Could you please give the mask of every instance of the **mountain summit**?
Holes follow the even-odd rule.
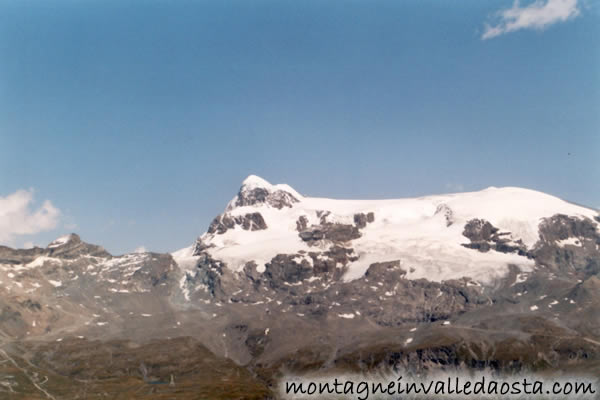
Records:
[[[261,178],[255,175],[251,175],[243,181],[238,193],[230,202],[227,207],[227,210],[232,210],[237,207],[241,207],[265,204],[278,209],[286,207],[292,207],[293,204],[299,202],[302,196],[292,188],[286,184],[273,185]]]

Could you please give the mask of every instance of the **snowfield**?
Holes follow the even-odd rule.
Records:
[[[480,252],[460,245],[470,241],[462,233],[468,220],[477,218],[486,220],[503,232],[509,232],[512,240],[521,240],[530,249],[538,239],[538,226],[542,219],[557,214],[562,214],[591,219],[597,215],[596,211],[575,205],[541,192],[513,187],[497,188],[491,187],[482,191],[390,200],[341,200],[303,196],[287,185],[273,185],[256,176],[250,176],[243,183],[239,194],[227,205],[226,212],[232,216],[243,216],[250,213],[260,213],[267,225],[267,229],[252,231],[243,229],[238,225],[222,234],[205,232],[200,238],[204,244],[213,246],[206,250],[213,258],[224,261],[231,270],[239,271],[250,261],[257,263],[257,272],[263,272],[267,263],[278,254],[295,254],[300,251],[317,252],[327,250],[332,243],[324,242],[311,247],[299,237],[296,224],[300,217],[306,217],[309,227],[321,223],[318,213],[327,212],[326,221],[331,223],[354,224],[354,214],[374,212],[374,221],[360,230],[361,237],[347,243],[359,258],[350,265],[344,279],[353,280],[361,277],[372,263],[399,260],[409,279],[425,278],[437,282],[466,276],[480,282],[489,282],[507,272],[509,264],[518,265],[524,272],[532,270],[534,261],[514,253],[503,253],[494,251]],[[290,207],[276,208],[264,202],[248,206],[235,206],[237,198],[257,188],[263,189],[270,193],[281,190],[291,193],[298,201]],[[177,262],[186,269],[195,263],[192,246],[172,253]]]

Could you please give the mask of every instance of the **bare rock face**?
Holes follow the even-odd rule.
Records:
[[[371,264],[365,274],[366,277],[373,277],[378,278],[376,277],[383,276],[389,272],[398,271],[399,276],[403,277],[406,275],[407,271],[401,268],[401,261],[399,260],[394,261],[375,263]]]
[[[193,254],[195,256],[197,256],[201,254],[207,249],[214,247],[214,245],[212,244],[208,244],[203,241],[202,238],[198,237],[194,245]]]
[[[221,278],[226,271],[226,267],[224,263],[211,257],[210,254],[204,252],[199,255],[199,260],[197,264],[197,273],[194,278],[194,282],[197,284],[199,283],[205,286],[213,297],[218,297],[224,293]]]
[[[331,211],[325,210],[318,210],[317,212],[316,210],[316,215],[319,219],[320,220],[320,224],[325,224],[328,222],[327,219],[331,214]]]
[[[373,222],[375,218],[374,213],[370,212],[366,214],[362,213],[358,213],[354,215],[354,225],[328,221],[328,217],[332,212],[325,210],[320,210],[315,213],[320,221],[319,225],[308,226],[308,220],[305,216],[301,216],[296,222],[296,228],[299,233],[300,238],[312,246],[324,241],[331,242],[335,244],[343,243],[347,243],[353,240],[361,237],[360,229],[364,228],[369,223]]]
[[[241,226],[245,230],[255,231],[267,229],[267,226],[262,216],[259,212],[255,212],[251,213],[248,213],[242,216],[233,216],[229,213],[225,213],[216,217],[211,223],[208,229],[208,233],[215,234],[213,233],[221,234],[225,233],[227,230],[232,229],[237,225]]]
[[[558,270],[574,272],[584,279],[594,275],[600,274],[600,235],[593,221],[589,219],[583,219],[559,214],[545,220],[540,225],[540,238],[535,247],[534,252],[537,262],[553,270]]]
[[[311,245],[315,244],[322,240],[325,240],[333,242],[347,242],[359,238],[361,235],[358,228],[354,225],[334,223],[326,223],[317,226],[313,226],[304,231],[300,232],[299,235],[301,239]]]
[[[533,258],[532,254],[528,252],[527,248],[519,238],[515,242],[509,238],[510,232],[501,232],[488,221],[481,219],[473,219],[468,221],[464,228],[463,235],[469,239],[470,243],[466,244],[462,244],[462,246],[484,252],[492,250],[505,253],[514,253],[531,258]]]
[[[313,264],[313,268],[315,275],[328,274],[331,279],[340,279],[342,270],[339,268],[347,266],[351,262],[358,260],[358,258],[354,253],[354,249],[345,247],[339,245],[335,245],[322,253],[308,252]]]
[[[266,188],[259,187],[248,189],[242,186],[233,205],[235,207],[251,206],[259,204],[267,204],[274,208],[281,209],[285,207],[291,208],[293,204],[300,201],[295,196],[288,192],[283,190],[277,190],[271,191]]]
[[[296,230],[299,232],[301,232],[307,229],[308,225],[308,219],[307,217],[303,215],[304,216],[300,216],[296,222]]]
[[[67,259],[74,259],[83,255],[87,255],[95,257],[107,257],[111,255],[104,249],[100,246],[86,243],[81,240],[79,236],[75,234],[70,234],[67,242],[64,244],[50,248],[50,246],[48,247],[49,251],[49,256],[56,257],[61,257]]]
[[[3,263],[13,265],[17,264],[28,263],[32,261],[45,253],[45,249],[40,248],[36,247],[29,249],[21,249],[17,250],[4,246],[0,246],[0,258]]]
[[[600,235],[597,230],[594,222],[588,219],[582,219],[561,214],[557,214],[543,221],[540,225],[540,241],[548,243],[554,241],[564,240],[572,237],[588,239],[596,243],[600,241]]]
[[[370,212],[366,214],[362,213],[358,213],[354,215],[354,222],[356,226],[360,229],[366,227],[367,223],[371,223],[375,221],[375,217],[373,212]]]
[[[475,219],[468,221],[464,228],[463,235],[471,240],[471,242],[486,242],[491,241],[494,236],[499,230],[490,223],[482,219]]]
[[[285,284],[295,284],[309,278],[313,275],[312,266],[306,260],[296,261],[295,256],[281,254],[273,258],[270,262],[266,264],[264,275],[271,285],[278,288],[285,288]]]
[[[446,225],[447,227],[451,226],[454,222],[453,215],[453,211],[445,204],[440,204],[437,208],[435,212],[435,214],[443,214],[446,221]]]

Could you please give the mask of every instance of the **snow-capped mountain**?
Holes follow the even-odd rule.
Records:
[[[327,259],[326,253],[337,246],[352,250],[348,260],[337,267],[344,268],[343,279],[347,281],[362,277],[371,264],[399,260],[407,279],[425,279],[436,282],[467,277],[482,283],[487,283],[507,273],[509,264],[529,273],[536,264],[530,253],[540,241],[540,225],[555,215],[563,215],[598,226],[596,211],[569,203],[544,193],[514,187],[490,188],[477,192],[432,196],[410,199],[378,200],[338,200],[303,196],[288,185],[273,185],[256,176],[249,176],[221,215],[216,217],[194,247],[180,250],[173,255],[181,264],[190,265],[192,254],[205,254],[221,262],[231,271],[238,272],[250,263],[255,264],[257,273],[264,273],[267,264],[279,254],[293,255],[296,262],[314,266],[314,259]],[[590,239],[581,238],[582,243]]]
[[[238,192],[193,245],[170,254],[136,253],[114,256],[99,246],[86,243],[74,234],[59,237],[44,248],[16,249],[0,246],[0,344],[17,343],[11,354],[34,366],[43,353],[44,370],[72,371],[74,388],[79,386],[81,369],[72,369],[80,352],[95,353],[98,343],[120,339],[142,344],[155,339],[167,347],[173,338],[185,338],[175,354],[186,353],[190,337],[219,357],[231,359],[267,381],[281,370],[308,365],[322,369],[371,365],[387,367],[401,365],[424,369],[469,365],[498,369],[547,365],[592,370],[600,364],[600,217],[597,212],[536,191],[518,188],[490,188],[477,192],[440,195],[409,199],[373,200],[338,200],[305,196],[287,185],[273,184],[253,175],[244,180]],[[118,374],[130,377],[148,355],[141,353]],[[49,353],[48,346],[63,346],[65,352]],[[120,341],[112,351],[123,351]],[[8,380],[11,390],[18,383]]]
[[[192,246],[172,254],[184,273],[179,283],[186,303],[212,300],[305,317],[323,316],[347,319],[367,319],[377,324],[397,326],[410,322],[437,321],[456,315],[466,315],[484,307],[493,306],[502,308],[512,303],[513,312],[556,311],[556,304],[544,311],[537,303],[541,298],[573,305],[577,302],[565,294],[568,286],[591,285],[600,270],[600,218],[595,210],[572,204],[547,194],[520,188],[490,188],[477,192],[430,196],[412,199],[380,200],[337,200],[304,196],[287,185],[273,185],[256,176],[250,176],[242,184],[238,193]],[[600,317],[585,322],[600,328]],[[575,306],[574,311],[582,312],[585,308]],[[558,288],[562,296],[561,300],[556,299]]]

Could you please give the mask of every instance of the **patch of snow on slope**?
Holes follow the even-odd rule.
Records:
[[[569,238],[562,240],[560,240],[556,242],[559,247],[563,247],[566,245],[578,246],[581,247],[582,245],[581,241],[578,239],[573,237],[569,237]]]
[[[179,282],[180,289],[181,289],[183,294],[186,301],[188,301],[190,300],[189,293],[189,289],[186,284],[187,280],[187,273],[184,273]]]
[[[101,275],[110,273],[115,271],[126,277],[131,276],[140,269],[141,269],[144,263],[151,257],[149,253],[131,253],[120,256],[111,258],[112,259],[104,260],[98,265],[101,267]]]
[[[192,246],[186,247],[172,253],[171,255],[179,267],[184,270],[191,270],[195,268],[197,261],[199,257],[193,255],[194,250],[195,246],[193,244]]]
[[[41,267],[42,266],[46,263],[59,264],[63,261],[59,260],[61,259],[49,257],[44,256],[40,256],[35,259],[29,263],[24,265],[17,265],[13,268],[15,271],[24,270]]]

